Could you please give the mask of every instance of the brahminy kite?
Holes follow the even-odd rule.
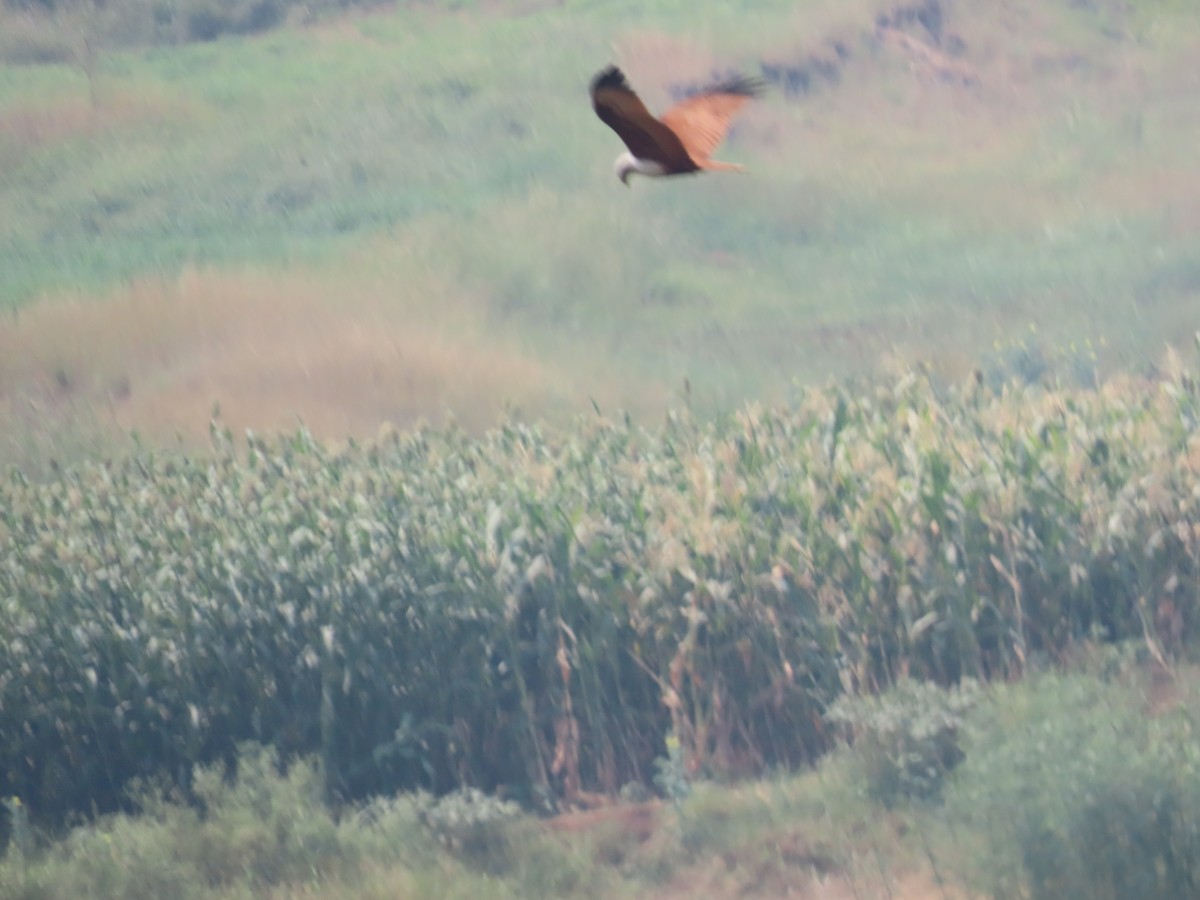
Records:
[[[616,66],[609,66],[592,79],[590,90],[594,110],[601,120],[615,131],[629,149],[615,160],[615,172],[626,187],[633,172],[654,178],[709,170],[742,170],[742,166],[711,159],[711,155],[725,138],[733,118],[747,101],[761,94],[764,84],[758,79],[738,76],[709,86],[687,97],[656,119],[630,87],[623,73]]]

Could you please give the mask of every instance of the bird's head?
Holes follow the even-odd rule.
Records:
[[[634,157],[631,153],[625,152],[614,162],[614,169],[618,177],[627,187],[631,186],[629,180],[632,174],[638,171]]]

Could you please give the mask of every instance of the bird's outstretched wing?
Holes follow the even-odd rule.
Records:
[[[745,103],[761,94],[765,86],[760,79],[740,76],[706,88],[675,105],[663,115],[662,121],[678,138],[696,164],[703,166],[726,136],[733,118]]]
[[[608,66],[593,79],[590,89],[594,109],[601,120],[615,131],[636,158],[657,161],[668,167],[691,166],[684,144],[671,128],[654,117],[630,87],[622,72],[614,66]]]

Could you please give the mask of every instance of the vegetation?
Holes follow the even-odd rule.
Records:
[[[239,755],[235,775],[229,778],[221,765],[198,768],[192,781],[191,802],[145,785],[135,793],[138,815],[115,815],[74,831],[61,843],[23,853],[10,852],[0,865],[0,893],[14,900],[87,896],[97,898],[184,898],[249,896],[282,885],[345,883],[368,889],[378,869],[394,869],[388,885],[406,896],[466,896],[462,888],[485,881],[466,869],[453,876],[441,860],[438,827],[423,824],[421,805],[437,808],[422,797],[376,800],[338,818],[322,803],[320,774],[312,764],[298,760],[282,773],[273,753],[247,745]],[[454,847],[458,853],[480,854],[479,846]],[[437,893],[457,880],[459,893]]]
[[[333,815],[321,799],[316,768],[301,760],[282,773],[270,753],[247,746],[240,753],[236,779],[227,779],[221,767],[201,767],[193,779],[199,799],[191,804],[144,788],[137,796],[141,813],[112,816],[72,832],[64,841],[0,858],[0,892],[14,900],[87,896],[96,898],[286,896],[325,897],[588,897],[637,896],[665,884],[712,852],[741,845],[747,833],[737,836],[734,827],[757,821],[759,836],[823,815],[816,811],[846,785],[830,790],[813,783],[780,782],[777,796],[768,802],[737,792],[708,787],[688,803],[674,825],[668,812],[649,805],[657,837],[623,829],[619,816],[597,830],[577,831],[568,816],[546,823],[499,809],[503,804],[468,793],[433,802],[426,794],[376,800]],[[708,813],[717,802],[725,809],[724,829]],[[852,802],[842,816],[852,822],[862,809]]]
[[[390,435],[370,444],[328,450],[305,434],[238,445],[217,426],[210,455],[141,452],[124,461],[82,466],[41,484],[15,474],[0,482],[0,632],[8,637],[0,647],[0,792],[21,796],[35,815],[53,821],[88,805],[111,809],[130,778],[187,772],[251,739],[274,745],[284,758],[317,752],[332,797],[417,787],[506,789],[536,807],[587,790],[617,791],[625,782],[649,783],[672,730],[689,774],[736,775],[811,760],[828,746],[819,717],[842,692],[871,692],[908,677],[944,682],[1021,674],[1031,662],[1061,660],[1081,638],[1149,638],[1159,653],[1178,653],[1195,634],[1197,454],[1200,386],[1183,370],[1158,384],[1111,382],[1096,390],[939,388],[921,379],[806,392],[795,408],[752,408],[713,424],[677,415],[655,430],[594,416],[561,433],[513,423],[474,439],[455,429]]]
[[[1106,664],[984,689],[962,720],[964,760],[945,780],[944,800],[896,797],[888,810],[876,806],[853,758],[839,750],[808,772],[729,786],[698,780],[677,804],[637,803],[539,820],[469,790],[436,800],[423,792],[332,809],[324,802],[318,766],[302,759],[281,770],[275,754],[250,744],[239,749],[235,772],[218,765],[196,769],[190,799],[143,784],[132,793],[138,813],[107,816],[56,841],[12,840],[0,863],[0,893],[10,898],[243,897],[554,897],[691,896],[700,883],[708,896],[778,897],[785,890],[860,897],[1177,897],[1194,893],[1196,767],[1187,729],[1196,725],[1195,691],[1183,690],[1169,706],[1147,702],[1150,683],[1130,652],[1093,651]],[[894,701],[922,717],[955,702],[934,691],[906,691]],[[1194,680],[1179,668],[1180,685]]]
[[[964,759],[961,736],[966,713],[978,700],[979,686],[974,680],[965,680],[949,689],[939,689],[933,683],[905,681],[886,693],[848,696],[839,699],[826,714],[826,720],[844,727],[847,741],[853,746],[863,783],[872,799],[889,807],[908,800],[930,800],[939,798],[949,773]]]
[[[1091,675],[1042,677],[1035,688],[995,688],[983,714],[972,718],[965,759],[949,800],[949,817],[979,835],[981,851],[969,857],[972,881],[994,898],[1143,897],[1164,899],[1194,895],[1200,885],[1200,762],[1195,742],[1196,709],[1193,703],[1149,718],[1129,682],[1108,683]]]

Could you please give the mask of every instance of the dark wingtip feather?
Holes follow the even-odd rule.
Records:
[[[709,87],[705,92],[733,94],[750,97],[759,97],[766,91],[766,84],[763,79],[752,76],[745,76],[739,74]]]
[[[593,78],[590,88],[591,93],[604,89],[630,90],[630,87],[624,75],[619,68],[614,65],[609,65]]]
[[[754,98],[762,95],[767,90],[767,84],[761,77],[747,76],[735,72],[714,79],[702,84],[692,83],[671,88],[669,92],[673,99],[677,101],[704,94],[731,94]]]

